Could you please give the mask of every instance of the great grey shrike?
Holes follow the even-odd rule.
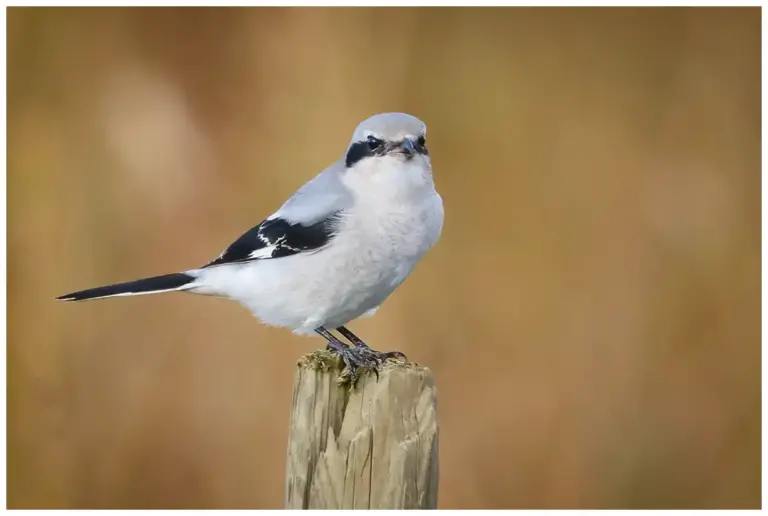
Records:
[[[372,314],[409,275],[416,264],[437,241],[441,233],[444,215],[442,200],[434,186],[430,159],[426,144],[426,125],[416,117],[401,112],[372,115],[357,127],[344,156],[304,185],[274,213],[238,238],[215,259],[200,268],[70,293],[57,298],[65,302],[176,291],[223,297],[239,302],[265,324],[289,328],[297,334],[321,334],[328,342],[328,347],[340,355],[354,378],[356,369],[361,366],[376,370],[381,361],[401,353],[374,351],[344,326],[355,318]],[[330,330],[336,330],[355,346],[344,344]]]

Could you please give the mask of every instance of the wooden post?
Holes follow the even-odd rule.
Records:
[[[428,368],[409,362],[388,360],[381,368],[378,380],[371,371],[362,371],[356,385],[352,386],[339,380],[343,365],[338,357],[326,351],[316,351],[300,359],[295,377],[288,448],[285,509],[436,509],[438,481],[438,426],[436,414],[436,394],[432,374]]]

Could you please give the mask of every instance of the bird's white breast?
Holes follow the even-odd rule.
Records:
[[[433,188],[422,196],[399,202],[384,199],[358,203],[341,219],[337,234],[330,245],[316,252],[253,262],[241,265],[241,273],[237,275],[238,284],[225,286],[226,296],[240,302],[266,324],[288,327],[298,333],[311,333],[319,326],[334,328],[347,323],[379,305],[406,279],[417,262],[437,240],[441,231],[443,219],[442,200]]]
[[[418,261],[434,244],[440,236],[443,220],[442,200],[434,188],[428,160],[403,162],[381,159],[347,170],[339,177],[353,201],[343,211],[334,237],[326,246],[316,251],[279,258],[260,260],[239,265],[239,273],[213,268],[205,271],[205,284],[218,286],[209,292],[236,300],[245,306],[264,323],[289,328],[298,333],[310,334],[320,325],[332,330],[377,307],[406,279]]]

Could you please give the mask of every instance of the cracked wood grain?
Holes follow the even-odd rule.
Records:
[[[285,505],[287,509],[435,509],[437,505],[438,467],[438,424],[436,414],[436,394],[433,377],[429,369],[417,364],[389,360],[381,369],[378,381],[372,373],[364,372],[354,388],[337,383],[342,366],[331,353],[318,351],[306,356],[299,362],[295,377],[289,435],[286,480]]]

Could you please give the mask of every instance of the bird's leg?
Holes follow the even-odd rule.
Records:
[[[340,347],[346,348],[350,347],[348,345],[337,338],[329,331],[323,327],[318,327],[315,331],[326,339],[328,343],[326,347],[326,351],[333,352],[335,351],[338,352]]]
[[[341,326],[336,329],[354,345],[360,347],[369,348],[369,346],[352,332],[345,327]]]
[[[325,328],[321,326],[316,329],[315,332],[322,336],[327,340],[328,344],[326,349],[330,351],[335,351],[341,353],[345,350],[349,348],[349,346],[341,341],[337,338]]]
[[[357,377],[357,369],[360,367],[365,367],[370,369],[375,373],[378,379],[378,371],[379,361],[374,357],[359,351],[363,348],[353,348],[343,343],[325,328],[321,326],[314,330],[328,341],[328,349],[338,354],[342,359],[344,363],[349,370],[354,384]]]
[[[398,351],[386,352],[381,352],[374,350],[352,332],[344,326],[341,326],[336,329],[357,348],[361,348],[374,355],[378,360],[382,362],[389,358],[407,358],[403,353]]]

